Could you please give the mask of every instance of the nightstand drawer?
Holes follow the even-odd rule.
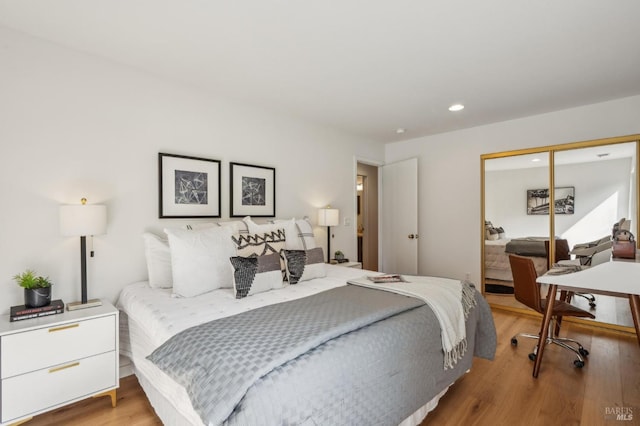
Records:
[[[117,327],[115,314],[108,316],[64,323],[3,336],[0,347],[1,353],[1,371],[2,379],[64,363],[115,350],[116,346],[116,331]],[[3,398],[7,395],[3,392]]]
[[[77,360],[2,380],[2,423],[68,403],[72,401],[84,398],[100,392],[115,388],[117,384],[116,353],[112,351],[87,358]],[[41,357],[48,357],[47,350],[41,352]]]

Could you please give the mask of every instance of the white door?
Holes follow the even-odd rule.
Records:
[[[418,275],[418,181],[417,177],[418,169],[418,162],[416,158],[381,166],[382,174],[382,201],[381,234],[382,272],[412,275]]]

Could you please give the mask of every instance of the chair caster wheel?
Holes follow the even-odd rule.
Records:
[[[596,307],[596,303],[594,302],[590,302],[589,305],[591,308],[595,308]]]
[[[575,360],[574,362],[574,366],[577,368],[581,368],[584,367],[584,362],[579,360]]]
[[[516,346],[517,346],[518,342],[518,341],[516,338],[512,338],[511,341],[511,345]]]
[[[538,356],[534,353],[530,353],[528,356],[531,361],[535,361],[537,357]]]
[[[583,357],[587,357],[589,355],[589,351],[588,350],[583,348],[579,348],[579,350],[578,350],[581,356],[582,355]]]

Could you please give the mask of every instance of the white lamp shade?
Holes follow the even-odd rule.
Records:
[[[339,209],[325,208],[318,211],[318,226],[339,226]]]
[[[60,207],[60,233],[64,236],[85,236],[105,234],[107,224],[106,205],[65,205]]]

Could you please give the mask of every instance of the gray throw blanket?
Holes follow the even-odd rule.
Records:
[[[185,387],[195,409],[206,424],[220,424],[227,418],[252,384],[273,369],[336,337],[424,304],[420,299],[378,291],[372,291],[353,286],[345,286],[293,301],[267,306],[230,317],[223,318],[193,327],[176,334],[147,357],[172,378]]]
[[[549,238],[537,237],[529,237],[525,238],[512,239],[505,245],[505,252],[523,256],[542,257],[546,257],[547,255],[545,245],[545,241]]]

